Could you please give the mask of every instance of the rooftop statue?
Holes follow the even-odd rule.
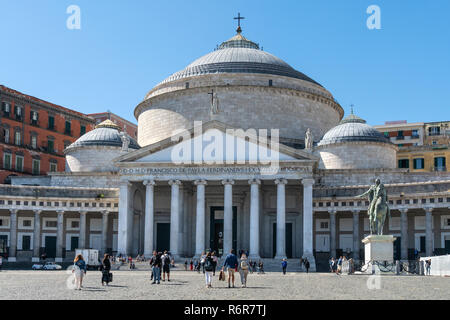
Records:
[[[305,135],[305,149],[312,149],[313,147],[313,136],[310,128],[308,128]]]
[[[356,197],[361,198],[368,196],[369,204],[368,213],[369,217],[370,235],[374,234],[375,231],[377,235],[383,235],[383,227],[388,213],[390,217],[390,210],[388,206],[387,192],[384,186],[381,182],[380,179],[376,179],[375,184],[370,187],[366,192]]]

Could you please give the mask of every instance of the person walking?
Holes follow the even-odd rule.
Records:
[[[218,258],[215,251],[213,251],[211,255],[211,257],[213,261],[213,276],[215,276],[215,272],[217,267],[218,262]]]
[[[222,270],[223,272],[225,268],[227,268],[228,276],[228,288],[231,288],[231,281],[234,289],[235,285],[235,269],[237,268],[238,264],[238,260],[235,254],[234,253],[234,249],[231,249],[229,254],[227,255],[223,266],[222,265]]]
[[[152,258],[150,260],[150,265],[152,266],[152,270],[153,280],[152,284],[156,284],[154,283],[160,284],[161,270],[161,266],[162,264],[161,259],[161,255],[155,251],[154,250]]]
[[[162,265],[162,277],[163,275],[162,281],[165,281],[165,276],[167,273],[167,281],[170,282],[170,268],[171,260],[167,250],[165,250],[163,256],[161,257]]]
[[[203,274],[205,273],[205,269],[204,267],[206,256],[206,255],[205,251],[203,251],[200,258],[200,264]]]
[[[82,255],[78,254],[75,258],[74,261],[74,265],[72,271],[73,272],[75,276],[75,280],[76,290],[81,290],[83,278],[85,276],[87,269],[87,267]]]
[[[204,262],[204,272],[205,276],[206,288],[211,288],[212,286],[212,277],[214,269],[214,263],[213,258],[211,252],[208,252],[205,257]]]
[[[184,264],[185,266],[185,271],[187,271],[188,267],[187,268],[188,264],[187,260],[186,259]]]
[[[431,275],[431,259],[427,259],[429,260],[426,260],[426,275]]]
[[[282,260],[282,269],[283,275],[286,275],[287,265],[287,261],[284,257]]]
[[[244,252],[241,257],[241,260],[239,264],[239,270],[241,281],[242,288],[245,288],[247,285],[247,280],[249,269],[249,263],[247,259],[247,256]]]
[[[191,258],[190,263],[190,271],[193,271],[193,262]]]
[[[334,272],[334,268],[335,262],[334,257],[332,257],[329,262],[330,272]]]
[[[101,278],[102,284],[104,286],[106,282],[106,285],[108,285],[110,281],[111,283],[110,269],[111,271],[111,263],[109,255],[105,253],[103,258],[101,267],[102,275],[102,280]]]
[[[340,274],[342,269],[343,258],[341,255],[340,258],[338,260],[337,265],[337,269],[336,273],[339,274]]]
[[[305,258],[304,266],[305,264],[306,273],[309,273],[310,263],[307,258],[306,260]]]

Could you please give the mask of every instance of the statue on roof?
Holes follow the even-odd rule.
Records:
[[[120,135],[122,142],[122,151],[124,152],[128,152],[130,142],[130,138],[129,137],[125,132],[121,132]]]
[[[211,116],[219,114],[220,111],[219,106],[219,100],[217,96],[217,93],[213,90],[209,93],[207,94],[211,95],[210,112],[210,114]]]
[[[305,135],[305,149],[312,150],[313,148],[313,135],[310,129],[311,128],[308,128]]]

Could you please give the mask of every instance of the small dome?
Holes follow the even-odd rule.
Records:
[[[82,136],[69,146],[68,146],[66,150],[77,147],[88,146],[105,146],[122,147],[122,142],[120,132],[120,127],[115,124],[109,120],[105,120],[105,121],[96,126],[94,130],[88,132]],[[134,149],[138,149],[140,148],[137,142],[129,136],[130,141],[129,148]]]
[[[366,124],[366,121],[355,115],[352,113],[342,120],[339,125],[333,128],[326,133],[318,144],[318,146],[322,146],[327,145],[344,142],[366,141],[369,142],[379,142],[386,143],[390,144],[391,142],[386,138],[378,131],[372,127]]]

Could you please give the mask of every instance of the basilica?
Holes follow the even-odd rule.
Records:
[[[231,249],[249,251],[251,259],[308,258],[312,270],[318,270],[332,257],[343,255],[359,260],[363,259],[362,239],[369,234],[368,199],[358,198],[378,177],[386,188],[391,214],[384,226],[384,234],[395,235],[394,254],[396,260],[412,260],[418,255],[429,256],[450,253],[450,174],[446,172],[411,172],[407,169],[397,169],[396,156],[398,148],[353,112],[345,116],[343,108],[326,88],[279,58],[261,49],[258,44],[244,37],[240,26],[236,34],[215,49],[157,84],[133,110],[138,123],[138,136],[136,141],[109,120],[102,122],[65,149],[66,172],[33,177],[12,177],[12,185],[0,185],[0,239],[4,239],[3,254],[11,261],[38,261],[43,253],[59,262],[72,260],[76,248],[92,248],[115,254],[150,255],[153,250],[169,250],[176,258],[195,257],[208,248],[224,255]]]

